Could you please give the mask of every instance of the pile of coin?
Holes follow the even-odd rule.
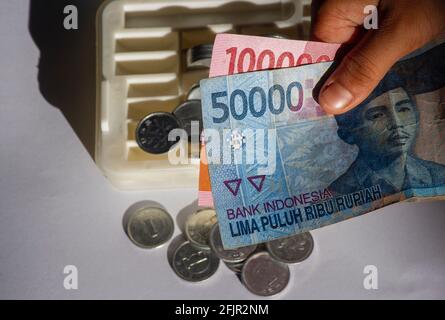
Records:
[[[201,209],[189,216],[186,222],[185,229],[185,235],[186,239],[175,249],[171,260],[171,265],[175,273],[181,278],[188,281],[195,282],[201,281],[206,279],[213,275],[217,270],[220,262],[218,257],[210,250],[209,243],[209,237],[211,229],[215,225],[217,220],[216,213],[213,209]]]
[[[220,259],[224,261],[225,265],[238,276],[243,284],[248,290],[257,295],[266,296],[274,295],[285,289],[290,279],[290,272],[288,264],[298,263],[308,258],[312,251],[313,247],[313,239],[310,233],[305,233],[286,238],[271,241],[263,245],[255,245],[243,247],[236,249],[224,249],[220,233],[219,225],[214,225],[210,234],[210,245],[212,250]]]
[[[228,269],[235,273],[245,287],[254,294],[262,296],[274,295],[285,289],[290,279],[290,270],[288,265],[301,262],[308,258],[312,252],[314,243],[311,234],[307,232],[290,237],[273,240],[264,244],[247,246],[235,249],[224,249],[216,214],[213,209],[203,209],[195,212],[187,218],[185,226],[185,236],[174,250],[170,263],[174,272],[181,278],[187,281],[196,282],[206,280],[217,272],[221,259]],[[127,235],[134,244],[143,248],[153,248],[158,247],[170,240],[174,230],[174,223],[169,213],[160,206],[138,206],[129,212],[129,216],[124,218],[124,225]]]
[[[210,208],[193,213],[186,221],[185,231],[186,239],[178,246],[173,255],[172,268],[178,276],[185,280],[195,282],[207,279],[216,272],[219,266],[219,260],[222,260],[228,269],[235,273],[245,287],[254,294],[262,296],[274,295],[285,289],[290,279],[290,270],[288,264],[298,263],[309,257],[313,248],[313,240],[310,233],[303,233],[292,237],[274,240],[262,245],[254,245],[233,249],[224,249],[219,227],[216,221],[216,212]]]

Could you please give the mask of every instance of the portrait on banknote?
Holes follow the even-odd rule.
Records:
[[[445,86],[445,73],[439,72],[434,76],[437,70],[437,64],[433,64],[436,71],[430,70],[433,66],[431,59],[439,52],[445,53],[443,46],[439,46],[418,56],[402,61],[395,65],[366,100],[348,113],[335,116],[338,127],[337,133],[342,140],[349,144],[357,146],[359,151],[357,157],[348,169],[329,186],[329,190],[336,194],[347,194],[376,185],[379,185],[384,196],[415,188],[432,188],[445,185],[445,165],[441,164],[437,153],[443,142],[444,102],[439,94],[445,89],[439,87]],[[429,154],[423,155],[427,160],[416,154],[415,150],[420,123],[423,123],[423,130],[430,130],[434,129],[435,133],[429,131],[431,148]],[[407,75],[401,67],[409,64],[416,66],[423,66],[423,70],[417,70],[418,74]],[[431,98],[427,104],[421,99],[416,99],[416,95],[434,92],[436,91],[435,105]],[[410,88],[410,80],[416,76],[423,81],[417,81],[415,87]],[[436,116],[432,119],[427,118],[427,114],[436,111]],[[423,77],[422,74],[427,74],[431,77]]]

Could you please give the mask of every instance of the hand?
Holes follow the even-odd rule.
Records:
[[[339,65],[322,86],[318,99],[319,104],[330,114],[341,114],[353,108],[366,99],[379,82],[396,62],[405,55],[421,47],[445,31],[445,0],[326,0],[313,2],[313,17],[312,40],[334,43],[351,44],[352,48],[344,57]],[[363,11],[366,5],[375,5],[378,9],[378,29],[365,31],[363,25],[366,15]]]

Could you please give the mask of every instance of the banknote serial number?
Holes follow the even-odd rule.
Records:
[[[255,86],[247,93],[243,90],[237,89],[231,92],[228,105],[222,101],[227,101],[228,94],[227,91],[215,92],[211,93],[212,108],[221,115],[212,117],[214,123],[222,123],[226,121],[230,115],[236,120],[242,120],[247,116],[248,112],[254,117],[258,118],[263,116],[268,109],[272,114],[277,115],[284,111],[285,105],[292,112],[297,112],[302,108],[304,99],[304,91],[301,83],[296,81],[289,84],[285,90],[281,85],[276,84],[269,88],[267,94],[262,87]]]
[[[289,67],[322,62],[327,62],[331,60],[328,55],[322,55],[315,59],[311,54],[304,53],[296,57],[292,52],[286,51],[277,56],[275,54],[272,50],[268,49],[263,50],[257,56],[254,49],[250,48],[245,48],[238,52],[238,47],[232,47],[226,50],[226,54],[229,59],[229,64],[228,75],[234,74],[236,69],[238,73],[249,72],[257,70],[273,69],[278,68]]]

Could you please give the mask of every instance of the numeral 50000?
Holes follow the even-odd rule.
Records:
[[[268,109],[274,116],[282,113],[286,105],[291,112],[297,112],[302,108],[303,102],[303,89],[300,82],[296,81],[289,84],[285,90],[281,85],[276,84],[269,88],[267,94],[264,89],[260,87],[254,87],[248,92],[238,89],[234,90],[230,95],[229,100],[229,106],[220,100],[228,96],[227,91],[215,92],[211,94],[212,108],[219,111],[220,117],[213,116],[213,123],[222,123],[226,121],[230,115],[236,120],[242,120],[247,116],[248,112],[254,117],[262,117]],[[294,99],[291,97],[294,93]],[[292,103],[296,100],[296,104]]]

